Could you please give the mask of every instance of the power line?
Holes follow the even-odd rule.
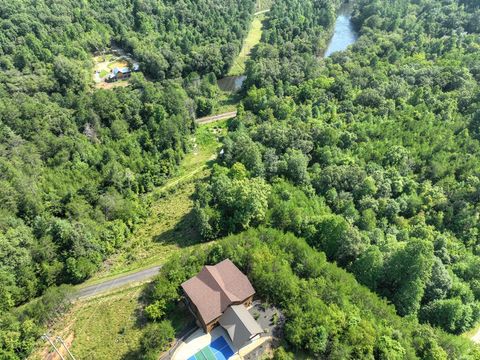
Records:
[[[61,343],[66,350],[70,357],[74,360],[76,360],[75,358],[66,345],[63,340],[60,336],[57,336],[56,339],[61,342]]]
[[[65,360],[65,359],[59,351],[47,333],[46,333],[42,335],[42,339],[47,340],[51,345],[59,356],[60,356],[61,360]]]
[[[46,333],[41,336],[42,339],[47,340],[54,349],[56,353],[60,356],[61,360],[66,360],[64,356],[60,353],[59,349],[56,347],[49,334],[47,333]],[[76,359],[70,351],[63,340],[60,336],[56,336],[56,340],[60,342],[66,350],[69,356],[72,360],[76,360]]]

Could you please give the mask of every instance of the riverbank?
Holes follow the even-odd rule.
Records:
[[[345,3],[339,8],[334,26],[332,35],[321,57],[326,58],[330,56],[336,52],[345,50],[351,45],[357,41],[358,35],[354,28],[351,18],[353,9],[353,3],[349,2],[350,3]]]

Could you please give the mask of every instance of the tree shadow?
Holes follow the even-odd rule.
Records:
[[[202,238],[198,230],[198,227],[196,222],[194,210],[192,209],[191,211],[181,217],[177,224],[175,225],[173,229],[169,229],[153,237],[153,241],[160,244],[173,245],[171,244],[177,245],[182,248],[186,247],[202,242]]]
[[[189,212],[183,215],[179,219],[175,219],[175,224],[173,228],[167,229],[162,229],[162,231],[152,236],[152,241],[158,244],[172,245],[176,245],[182,248],[203,242],[205,242],[200,233],[196,218],[195,211],[192,207]],[[190,181],[199,181],[203,182],[208,181],[208,176],[201,176],[203,177],[189,180],[186,183],[180,184],[175,188],[170,189],[159,195],[164,198],[175,197],[175,193],[178,191],[182,191],[183,186]],[[206,162],[206,168],[212,169],[214,164],[218,163],[217,159],[211,159]],[[189,200],[194,201],[195,193],[194,192],[188,196]]]
[[[143,358],[143,352],[140,348],[138,349],[133,349],[131,350],[121,357],[121,360],[138,360]]]
[[[135,310],[135,322],[134,324],[135,328],[140,329],[144,328],[148,323],[148,320],[143,310],[147,303],[146,298],[147,300],[147,292],[146,294],[144,289],[139,300],[142,304],[143,305],[140,309],[140,307]]]
[[[242,98],[242,94],[238,91],[236,92],[227,92],[227,96],[223,98],[220,99],[219,104],[221,106],[232,106],[236,105],[240,102]]]

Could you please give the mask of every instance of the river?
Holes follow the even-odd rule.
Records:
[[[239,76],[228,76],[224,78],[218,80],[218,85],[221,90],[229,92],[236,91],[240,90],[246,77],[245,75],[241,75]]]
[[[358,36],[354,29],[353,24],[351,20],[352,8],[352,3],[347,3],[342,5],[338,12],[338,15],[335,23],[333,35],[329,42],[326,50],[323,57],[328,57],[335,52],[345,50],[349,45],[353,44],[357,40]]]
[[[345,50],[348,46],[352,44],[357,40],[358,36],[354,28],[351,20],[352,8],[352,3],[346,3],[341,6],[338,12],[338,15],[334,27],[334,32],[332,38],[331,38],[325,51],[323,57],[328,57],[335,52]],[[246,77],[244,74],[240,76],[230,76],[218,80],[218,86],[222,91],[233,92],[240,90]]]

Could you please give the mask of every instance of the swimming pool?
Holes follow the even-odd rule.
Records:
[[[216,339],[209,345],[203,348],[194,355],[187,359],[189,360],[228,360],[234,353],[233,351],[222,335]]]

